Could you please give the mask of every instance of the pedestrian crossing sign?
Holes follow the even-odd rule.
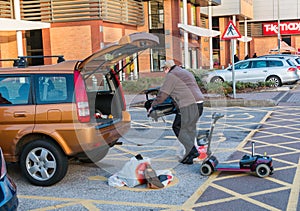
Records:
[[[234,24],[233,21],[229,21],[229,22],[223,34],[222,35],[221,39],[226,40],[240,38],[242,37],[240,33]]]

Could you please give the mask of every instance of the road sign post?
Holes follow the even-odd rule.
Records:
[[[231,49],[232,67],[232,74],[233,92],[233,98],[236,98],[236,90],[235,75],[235,71],[234,52],[235,52],[233,39],[241,38],[242,37],[240,33],[234,24],[233,21],[229,21],[229,22],[225,30],[222,35],[221,39],[224,40],[231,40]]]
[[[235,46],[232,38],[231,40],[231,47],[232,51],[231,49],[232,55],[232,78],[233,94],[233,98],[236,98],[236,89],[235,74],[235,67],[234,63],[235,65],[234,58],[234,52],[233,54],[234,50],[234,46]]]

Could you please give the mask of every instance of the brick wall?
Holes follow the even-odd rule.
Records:
[[[14,32],[0,32],[0,58],[3,59],[13,59],[17,58],[18,55],[17,48],[16,33]],[[10,62],[0,62],[0,67],[11,67],[13,63],[13,62],[8,61]]]

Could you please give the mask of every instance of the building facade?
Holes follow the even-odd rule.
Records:
[[[212,8],[213,22],[217,25],[217,29],[223,32],[226,26],[230,20],[233,20],[238,28],[240,33],[247,38],[236,40],[234,52],[240,59],[244,59],[246,55],[251,57],[255,53],[258,55],[263,55],[271,53],[278,53],[278,49],[282,53],[298,54],[300,46],[300,27],[299,23],[300,2],[297,0],[267,0],[223,0],[221,5]],[[231,51],[229,41],[219,40],[216,39],[214,43],[214,58],[219,63],[218,67],[220,68],[228,65],[231,61],[230,57]],[[208,14],[207,8],[201,8],[201,14]],[[280,29],[278,30],[278,24],[280,24]]]
[[[133,32],[144,31],[157,34],[160,39],[160,45],[141,55],[132,55],[130,59],[134,59],[134,64],[123,71],[127,77],[133,72],[136,76],[151,73],[155,75],[161,73],[161,63],[167,59],[174,59],[177,64],[185,65],[185,58],[188,58],[189,67],[195,69],[208,69],[213,61],[215,68],[227,67],[231,60],[231,54],[230,41],[221,40],[219,35],[215,37],[199,36],[188,32],[188,48],[186,52],[184,39],[185,31],[179,29],[178,24],[184,22],[187,16],[186,24],[213,30],[223,32],[230,20],[234,21],[241,34],[247,38],[235,41],[234,53],[242,60],[247,54],[251,57],[255,51],[259,55],[266,54],[275,49],[279,39],[277,27],[278,19],[280,23],[280,39],[297,51],[300,47],[297,43],[300,38],[299,22],[300,6],[298,0],[271,0],[267,1],[261,0],[201,0],[120,0],[116,1],[106,0],[19,0],[0,0],[0,18],[15,18],[15,4],[19,2],[21,20],[46,22],[51,24],[50,28],[37,30],[22,31],[23,54],[28,56],[43,55],[64,55],[66,60],[82,59],[99,50],[109,43],[117,40],[122,36]],[[0,59],[18,58],[16,31],[4,31],[0,30]],[[42,58],[29,59],[29,64],[35,65],[56,63],[56,59]],[[0,61],[0,67],[11,66],[11,61]],[[210,59],[212,53],[213,60]]]
[[[127,75],[134,69],[135,73],[161,72],[161,65],[164,60],[169,59],[173,59],[179,64],[184,64],[183,33],[178,27],[178,23],[182,23],[184,12],[186,12],[188,19],[188,24],[205,27],[207,27],[207,20],[200,15],[200,7],[210,4],[215,5],[220,5],[220,0],[193,0],[187,1],[187,11],[183,11],[183,2],[179,0],[155,0],[151,1],[135,0],[120,0],[116,1],[102,0],[48,0],[43,1],[35,0],[0,0],[0,18],[9,18],[13,19],[17,16],[15,10],[15,4],[19,4],[21,20],[30,21],[40,21],[50,23],[51,27],[46,29],[22,31],[23,55],[29,56],[46,55],[64,55],[65,59],[69,60],[76,59],[82,59],[99,50],[108,43],[118,40],[120,37],[133,32],[144,31],[157,34],[160,39],[160,45],[150,51],[144,55],[133,55],[131,59],[136,57],[133,68],[128,67],[125,71]],[[0,56],[3,60],[18,57],[16,31],[0,31]],[[200,37],[189,34],[189,58],[193,68],[198,68],[209,61],[201,55],[202,48],[206,49],[207,42]],[[41,58],[28,59],[29,65],[48,64],[55,63],[57,59]],[[11,61],[0,61],[1,67],[11,66]]]

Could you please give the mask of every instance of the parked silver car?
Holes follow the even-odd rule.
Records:
[[[300,59],[299,55],[289,54],[269,54],[267,55],[260,56],[257,58],[276,58],[285,59],[289,59],[294,62],[295,66],[296,64],[298,71],[297,69],[298,73],[298,74],[300,78]]]
[[[274,87],[282,86],[282,84],[293,83],[297,82],[299,79],[297,72],[297,68],[293,62],[289,59],[269,58],[253,58],[251,59],[245,60],[235,63],[235,81],[246,82],[267,82],[269,81],[274,82]],[[227,69],[217,70],[210,72],[203,77],[204,81],[208,83],[211,82],[225,82],[223,81],[232,82],[232,68],[230,65]]]

